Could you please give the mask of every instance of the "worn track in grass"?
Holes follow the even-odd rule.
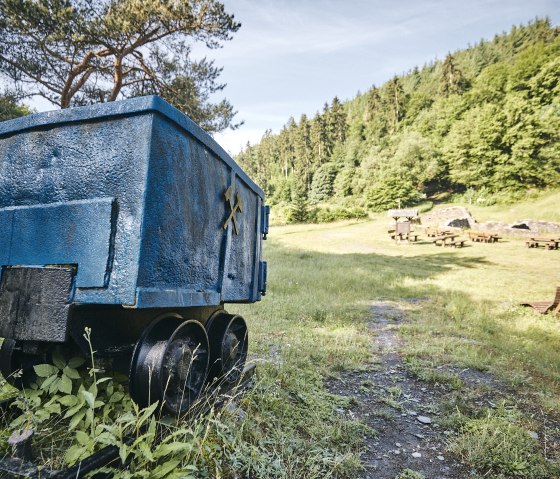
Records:
[[[438,404],[444,391],[441,386],[419,381],[409,374],[398,352],[401,341],[397,335],[397,330],[404,317],[396,302],[380,302],[372,305],[370,327],[375,333],[376,364],[369,370],[346,374],[329,385],[332,392],[356,398],[352,406],[339,412],[360,419],[378,432],[376,437],[367,438],[367,448],[361,457],[364,465],[363,479],[393,479],[408,468],[432,479],[464,479],[471,475],[471,470],[445,451],[450,433],[437,424]]]

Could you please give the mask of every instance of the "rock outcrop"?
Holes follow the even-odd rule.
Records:
[[[472,216],[468,209],[464,207],[454,206],[452,207],[438,209],[420,216],[421,224],[427,226],[432,226],[442,228],[457,228],[491,232],[505,236],[524,238],[546,235],[551,235],[554,237],[560,237],[560,224],[556,223],[529,219],[524,220],[520,220],[512,224],[495,221],[489,221],[478,223]]]
[[[554,237],[560,237],[560,224],[551,222],[532,220],[521,220],[511,224],[501,222],[489,221],[476,224],[476,229],[483,231],[487,231],[500,234],[511,237],[526,238],[546,235],[550,235]]]
[[[476,223],[475,219],[472,216],[468,209],[464,207],[455,206],[453,207],[443,208],[421,215],[421,223],[428,226],[447,227],[470,228],[474,228]]]

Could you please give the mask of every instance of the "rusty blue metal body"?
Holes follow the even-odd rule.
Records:
[[[215,141],[187,117],[158,97],[152,96],[117,102],[32,115],[0,124],[0,267],[21,266],[71,265],[75,270],[72,304],[126,305],[138,308],[180,307],[216,305],[226,302],[253,302],[260,299],[266,285],[266,266],[261,257],[262,238],[268,227],[263,192],[224,151]]]

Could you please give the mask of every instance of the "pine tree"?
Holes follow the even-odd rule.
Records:
[[[295,162],[294,139],[294,134],[296,127],[295,121],[292,116],[285,127],[282,128],[280,135],[280,156],[283,167],[284,175],[286,179],[294,170]]]
[[[449,96],[447,95],[462,93],[465,87],[465,80],[460,69],[456,66],[454,57],[450,54],[448,54],[445,59],[442,65],[442,71],[440,83],[440,91],[443,96]]]
[[[0,76],[13,90],[26,97],[38,95],[63,108],[152,94],[158,94],[188,115],[208,131],[221,131],[228,127],[238,127],[232,122],[236,112],[226,99],[215,103],[213,98],[226,86],[218,81],[222,69],[206,58],[195,60],[191,51],[193,42],[199,41],[211,48],[217,48],[241,27],[232,14],[226,12],[223,4],[215,0],[178,1],[174,0],[141,1],[135,0],[1,0],[0,5]]]
[[[18,104],[15,98],[12,95],[6,94],[4,95],[0,95],[0,121],[4,121],[12,119],[26,115],[32,112],[25,106]]]
[[[296,133],[295,144],[295,152],[298,169],[302,172],[307,191],[309,191],[311,180],[312,151],[311,136],[311,126],[305,114],[302,114],[300,120]]]
[[[322,115],[323,119],[323,141],[325,152],[325,156],[327,160],[331,155],[333,150],[335,138],[335,134],[333,122],[331,120],[331,113],[329,105],[325,102]]]
[[[314,175],[309,196],[310,200],[317,202],[329,199],[333,194],[333,185],[337,172],[336,166],[331,163],[326,163],[319,168],[318,168]]]
[[[367,92],[366,105],[363,118],[364,122],[368,122],[372,120],[375,116],[379,114],[381,110],[381,99],[378,88],[374,84],[371,89]]]
[[[341,144],[345,142],[348,126],[346,119],[347,116],[343,106],[339,99],[335,96],[332,102],[331,108],[330,110],[329,121],[331,125],[332,139],[333,137],[334,142]]]
[[[397,130],[400,122],[404,113],[405,94],[401,82],[397,76],[395,76],[386,84],[385,95],[384,99],[386,104],[389,121],[389,132],[392,136]]]
[[[301,182],[293,182],[291,202],[289,207],[288,218],[288,222],[302,223],[307,221],[309,216],[309,206],[306,194],[305,185]]]
[[[319,113],[316,113],[311,126],[311,139],[313,155],[313,161],[315,165],[321,165],[325,161],[327,156],[326,147],[327,137],[325,121]]]

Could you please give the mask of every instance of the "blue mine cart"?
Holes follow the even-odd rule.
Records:
[[[89,343],[96,352],[96,361],[107,368],[126,371],[130,376],[130,393],[142,406],[159,399],[172,412],[184,412],[210,378],[236,382],[247,355],[247,326],[242,317],[225,312],[224,303],[250,303],[260,300],[266,289],[266,264],[261,257],[262,240],[268,231],[268,212],[262,191],[209,135],[183,114],[157,96],[37,114],[0,123],[0,336],[4,338],[0,353],[0,368],[5,378],[21,387],[34,381],[34,364],[49,361],[54,348],[67,355],[79,352],[87,356],[90,346],[83,332],[90,327]]]

